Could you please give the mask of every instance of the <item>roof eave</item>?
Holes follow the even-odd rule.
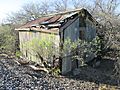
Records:
[[[34,31],[46,33],[59,35],[57,34],[59,34],[59,29],[53,30],[55,31],[49,30],[48,30],[37,28],[19,28],[14,30],[21,31]]]
[[[15,28],[16,31],[29,31],[31,29],[29,28]]]

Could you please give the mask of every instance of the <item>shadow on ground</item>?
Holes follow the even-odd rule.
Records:
[[[105,59],[104,58],[101,62],[100,66],[98,68],[94,68],[89,66],[80,67],[79,70],[79,74],[74,76],[72,75],[68,76],[68,75],[65,77],[70,78],[77,80],[82,80],[96,83],[97,84],[106,84],[116,86],[117,84],[117,78],[114,77],[114,72],[115,74],[114,69],[115,60]]]

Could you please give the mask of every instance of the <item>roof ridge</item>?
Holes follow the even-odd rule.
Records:
[[[80,9],[76,9],[65,11],[60,12],[51,14],[44,15],[41,17],[45,17],[57,15],[63,15],[68,13],[77,12],[83,10],[87,10],[83,8],[78,8]]]

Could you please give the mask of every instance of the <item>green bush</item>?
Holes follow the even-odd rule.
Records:
[[[10,25],[1,25],[0,28],[0,51],[3,52],[7,52],[5,53],[10,52],[14,52],[15,50],[15,35],[12,33],[14,33]]]
[[[22,54],[20,51],[16,51],[15,55],[17,58],[21,58],[19,57],[23,55]]]
[[[29,54],[30,52],[31,54],[31,55],[40,59],[42,61],[39,61],[45,64],[51,64],[53,60],[53,56],[58,56],[59,54],[59,50],[58,46],[56,46],[54,41],[55,37],[53,34],[50,35],[46,37],[43,37],[39,39],[39,37],[37,37],[33,39],[30,41],[28,41],[21,45],[25,48],[29,50],[27,50]]]
[[[101,55],[102,51],[103,48],[100,46],[104,46],[102,45],[102,41],[97,35],[93,40],[88,42],[89,41],[81,40],[77,40],[76,42],[72,42],[69,38],[65,40],[61,54],[63,59],[65,57],[70,57],[76,60],[76,59],[79,60],[80,60],[82,66],[83,65],[85,64],[85,56],[84,58],[85,53],[93,53],[95,56],[100,55]]]

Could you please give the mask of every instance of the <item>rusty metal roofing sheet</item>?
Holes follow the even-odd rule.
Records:
[[[58,21],[61,17],[63,15],[56,15],[51,18],[52,19],[46,20],[50,23],[53,23]]]
[[[69,18],[78,13],[79,12],[75,12],[73,13],[62,15],[62,16],[60,20],[65,20],[63,19]]]
[[[72,16],[77,14],[77,12],[78,14],[80,10],[75,10],[73,11],[65,12],[60,14],[60,13],[53,15],[49,15],[51,16],[47,15],[49,16],[39,18],[35,20],[31,21],[20,27],[20,29],[23,28],[29,28],[35,26],[33,27],[37,26],[36,27],[38,26],[39,28],[40,24],[45,26],[51,24],[55,24],[64,23],[64,20],[72,17]],[[84,11],[86,10],[84,9],[83,9]],[[82,10],[82,9],[81,8],[81,10]],[[88,11],[88,13],[89,13],[89,12]]]
[[[61,16],[62,15],[55,15],[57,16],[47,17],[42,17],[35,20],[31,21],[20,27],[21,28],[26,28],[30,27],[34,25],[39,25],[41,23],[45,22],[52,23],[57,21]]]
[[[64,15],[58,15],[47,17],[42,17],[35,20],[31,21],[20,27],[21,28],[28,28],[34,26],[32,25],[36,25],[36,26],[40,24],[47,24],[57,22],[65,19],[66,18],[70,17],[78,12],[75,12],[70,14]]]
[[[31,27],[33,25],[35,25],[47,20],[48,20],[52,17],[41,17],[43,18],[39,18],[35,20],[31,21],[20,27],[20,28],[24,28]]]

